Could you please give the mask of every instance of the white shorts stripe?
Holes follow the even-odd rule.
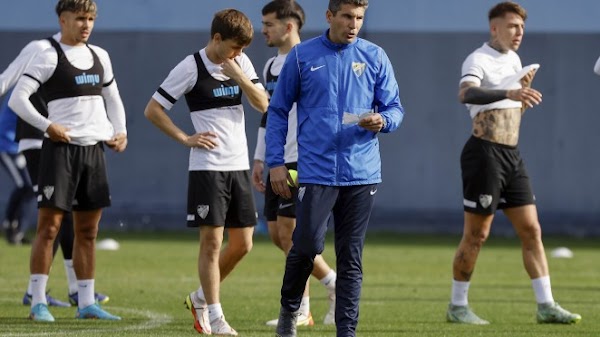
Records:
[[[464,206],[471,208],[476,208],[477,206],[476,202],[465,199],[463,199],[463,202]]]

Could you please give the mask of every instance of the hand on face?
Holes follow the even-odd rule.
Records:
[[[222,71],[225,76],[229,77],[239,83],[242,76],[244,76],[242,71],[240,67],[234,59],[225,59],[225,60],[222,64]]]

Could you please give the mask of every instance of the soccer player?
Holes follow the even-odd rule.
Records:
[[[315,255],[322,254],[329,215],[333,214],[335,226],[335,246],[337,262],[336,299],[335,319],[338,337],[355,336],[359,313],[359,302],[362,283],[362,253],[366,231],[378,185],[381,181],[381,165],[378,134],[394,131],[400,124],[403,116],[398,87],[390,61],[382,48],[357,36],[362,26],[368,4],[368,0],[330,0],[326,13],[329,29],[320,36],[301,43],[292,48],[284,64],[268,110],[266,141],[266,163],[270,167],[271,183],[274,192],[287,199],[292,196],[287,182],[291,180],[284,157],[289,115],[293,103],[297,102],[299,191],[296,206],[297,224],[293,234],[293,245],[287,257],[282,289],[281,308],[276,334],[281,337],[296,337],[296,321],[305,284],[313,269]]]
[[[304,23],[305,15],[301,6],[295,0],[274,0],[265,5],[262,10],[262,32],[265,36],[267,45],[278,48],[278,54],[267,61],[264,68],[263,76],[268,94],[272,96],[280,71],[287,56],[292,47],[300,42],[299,32]],[[265,202],[264,213],[267,219],[268,230],[272,241],[287,255],[292,245],[292,234],[295,227],[295,200],[298,188],[292,187],[292,199],[281,198],[272,191],[269,174],[265,185],[263,181],[265,150],[265,133],[267,114],[264,114],[258,132],[257,145],[255,151],[252,178],[253,184],[258,191],[265,194]],[[330,268],[321,255],[316,255],[314,263],[313,275],[328,289],[329,309],[323,320],[325,325],[334,324],[335,306],[335,284],[336,274],[334,270]],[[296,105],[294,104],[289,114],[287,135],[284,154],[285,164],[288,169],[297,169],[297,149],[296,130],[297,126]],[[300,314],[297,320],[299,326],[313,325],[314,321],[310,311],[309,288],[308,281],[300,304]],[[267,321],[267,325],[276,326],[278,319]]]
[[[467,57],[462,66],[462,76],[460,81],[459,98],[469,109],[473,126],[472,135],[465,144],[461,157],[461,163],[464,199],[464,226],[463,235],[454,258],[452,292],[451,301],[447,310],[447,320],[451,322],[482,325],[490,323],[476,316],[468,306],[468,291],[478,254],[489,234],[496,209],[502,209],[512,223],[521,241],[524,266],[531,280],[537,303],[537,321],[541,323],[577,323],[582,317],[564,310],[554,300],[551,289],[547,262],[541,237],[541,230],[529,177],[517,147],[521,120],[525,110],[541,103],[543,94],[530,87],[536,71],[532,70],[514,83],[503,83],[522,69],[520,58],[516,53],[523,39],[525,22],[527,18],[526,10],[515,2],[502,2],[494,6],[489,12],[490,40]]]
[[[220,301],[220,284],[251,249],[253,232],[256,221],[256,211],[252,190],[245,125],[244,110],[241,102],[242,92],[246,95],[251,105],[263,114],[267,109],[268,98],[249,58],[242,51],[251,43],[253,36],[253,27],[247,16],[233,8],[216,12],[212,22],[210,39],[206,47],[182,60],[170,73],[151,98],[145,110],[145,116],[164,133],[190,149],[187,223],[188,227],[199,227],[199,242],[198,270],[201,287],[187,296],[185,303],[194,316],[194,326],[198,333],[236,336],[237,332],[226,321]],[[165,111],[170,109],[183,94],[186,99],[196,134],[189,135],[175,125]],[[225,228],[228,235],[228,244],[221,250]]]
[[[73,263],[78,285],[78,302],[77,317],[116,320],[121,318],[104,311],[96,302],[94,287],[95,259],[95,241],[103,207],[110,206],[110,198],[104,153],[104,144],[117,152],[123,152],[127,145],[124,108],[112,70],[110,58],[107,52],[99,47],[86,44],[93,29],[97,11],[96,3],[91,0],[59,0],[56,6],[61,32],[60,43],[53,39],[48,40],[53,46],[37,54],[17,83],[8,105],[28,123],[47,134],[43,142],[39,166],[40,173],[39,178],[40,193],[37,235],[33,244],[30,263],[32,290],[30,318],[35,321],[54,321],[54,317],[49,312],[45,293],[52,257],[52,247],[65,212],[73,211],[75,238],[73,248]],[[29,99],[40,87],[44,91],[48,104],[48,117],[40,115]]]
[[[67,307],[71,305],[78,305],[78,287],[72,259],[74,236],[72,217],[71,212],[66,212],[53,246],[53,257],[55,256],[59,246],[61,247],[68,284],[68,297],[70,303],[61,301],[47,294],[46,295],[48,305],[52,306]],[[34,194],[39,195],[37,182],[38,176],[39,161],[44,133],[17,117],[16,124],[16,131],[15,138],[18,142],[18,152],[26,158],[26,168],[32,185]],[[38,53],[53,46],[48,39],[53,39],[59,43],[62,34],[58,33],[45,39],[31,41],[26,45],[0,76],[0,95],[7,94],[6,103],[11,92],[9,89],[14,87],[19,78]],[[44,116],[48,117],[47,104],[39,91],[33,94],[30,99],[36,110]],[[23,305],[31,306],[32,290],[32,285],[30,281],[22,300]],[[110,299],[107,295],[100,293],[95,293],[96,300],[101,304],[107,303]]]

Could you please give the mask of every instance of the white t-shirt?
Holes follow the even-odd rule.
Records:
[[[194,128],[197,133],[212,131],[216,133],[218,146],[213,149],[190,148],[189,171],[205,170],[214,171],[234,171],[249,170],[249,163],[243,104],[233,106],[195,111],[191,112],[191,117]],[[189,55],[174,68],[159,87],[177,101],[180,97],[192,90],[198,80],[198,71],[194,55]],[[215,64],[208,59],[204,48],[200,52],[201,58],[209,74],[215,79],[222,82],[230,79],[222,73],[221,64]],[[259,80],[256,72],[250,60],[243,52],[235,60],[249,80]],[[166,110],[170,110],[175,104],[157,91],[151,96]],[[264,90],[262,83],[257,83],[260,89]]]
[[[0,96],[4,95],[7,91],[15,85],[27,67],[38,53],[46,49],[51,47],[51,43],[46,39],[30,41],[21,51],[18,56],[14,59],[0,76]],[[20,152],[31,149],[40,149],[42,146],[42,140],[38,139],[21,139],[19,142],[18,152]],[[51,37],[58,42],[61,38],[61,33],[57,33]]]
[[[40,84],[48,81],[53,75],[58,63],[58,54],[54,48],[48,48],[36,55],[34,59],[24,72],[27,76],[21,76],[9,101],[9,105],[20,117],[33,126],[41,130],[45,131],[51,123],[57,123],[69,129],[67,133],[71,139],[70,143],[75,145],[86,146],[109,140],[117,133],[126,133],[124,109],[115,80],[109,55],[104,49],[93,45],[71,46],[60,43],[67,60],[75,67],[83,71],[92,67],[94,60],[90,48],[97,54],[104,71],[103,78],[103,84],[110,84],[102,89],[102,96],[84,96],[61,98],[48,102],[48,119],[38,113],[29,101],[29,96],[38,90]]]
[[[284,159],[285,163],[292,163],[297,162],[298,158],[297,135],[297,112],[296,103],[294,103],[289,113],[288,122],[288,130],[284,152]],[[266,62],[263,72],[263,79],[267,82],[267,73],[271,65],[271,75],[275,76],[279,75],[288,54],[278,54],[277,56],[273,57]],[[254,159],[257,160],[265,161],[266,144],[265,139],[265,129],[261,127],[259,129],[256,148],[255,150]]]
[[[462,77],[459,83],[468,82],[473,82],[483,88],[490,89],[506,89],[501,86],[504,79],[516,74],[522,69],[522,65],[519,56],[512,50],[506,53],[501,53],[492,48],[485,42],[483,46],[477,49],[466,58],[462,66]],[[519,101],[514,101],[509,99],[505,99],[493,103],[482,105],[466,104],[472,119],[480,112],[495,109],[521,108],[523,104]]]

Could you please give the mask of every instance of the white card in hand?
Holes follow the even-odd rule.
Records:
[[[343,124],[351,125],[352,124],[358,124],[360,120],[361,120],[374,114],[375,114],[375,112],[369,111],[370,112],[366,112],[359,115],[346,112],[344,112],[343,117]]]

